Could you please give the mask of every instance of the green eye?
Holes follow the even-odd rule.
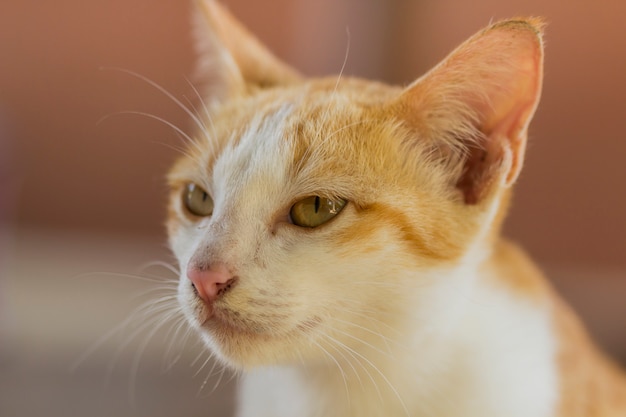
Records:
[[[321,225],[327,222],[338,214],[345,206],[347,202],[343,199],[333,200],[318,196],[311,196],[297,202],[293,205],[290,211],[290,216],[292,223],[298,226],[313,228]]]
[[[192,183],[187,185],[183,197],[184,204],[187,210],[194,215],[204,217],[211,215],[213,211],[214,204],[212,199],[207,192],[195,184]]]

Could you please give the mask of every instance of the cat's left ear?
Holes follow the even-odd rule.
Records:
[[[416,139],[427,141],[437,155],[450,166],[454,176],[451,180],[462,193],[466,204],[479,204],[498,189],[510,186],[518,176],[522,166],[525,149],[528,126],[538,104],[542,82],[543,64],[542,21],[538,19],[521,19],[499,22],[478,33],[460,46],[435,68],[407,88],[393,104],[394,111],[416,134]]]
[[[194,13],[194,29],[199,59],[198,76],[209,85],[211,99],[222,101],[234,96],[247,94],[252,90],[280,85],[292,84],[298,82],[301,78],[297,72],[279,60],[258,41],[255,37],[220,4],[214,0],[195,0],[196,6]]]

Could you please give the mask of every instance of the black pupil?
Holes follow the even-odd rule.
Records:
[[[202,197],[202,201],[205,202],[206,202],[206,200],[208,196],[209,195],[205,192],[203,192]]]
[[[317,214],[319,210],[320,204],[320,198],[321,197],[317,196],[315,198],[315,213]]]

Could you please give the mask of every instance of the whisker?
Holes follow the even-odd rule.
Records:
[[[333,355],[329,352],[320,344],[314,340],[310,341],[321,350],[337,367],[342,377],[346,393],[346,398],[350,399],[350,395],[347,380],[346,373],[341,365]]]
[[[389,380],[379,368],[371,361],[366,357],[357,351],[342,343],[337,341],[339,343],[346,349],[365,361],[384,381],[387,385],[392,391],[398,400],[400,404],[404,410],[407,417],[411,417],[409,411],[397,390]],[[329,337],[331,336],[325,335]]]
[[[135,309],[128,317],[108,331],[102,335],[94,342],[82,353],[75,359],[69,367],[69,372],[75,372],[84,361],[91,356],[102,346],[114,336],[122,331],[133,322],[137,320],[137,316],[153,304],[147,303]]]
[[[354,373],[362,389],[364,389],[365,388],[361,377],[360,374],[354,366],[351,360],[347,357],[345,355],[342,351],[339,346],[335,346],[335,344],[331,344],[330,346],[339,354],[350,367]],[[322,335],[322,336],[326,337],[328,335]],[[358,365],[362,366],[361,364]],[[349,397],[348,400],[350,399]]]
[[[383,335],[383,334],[378,326],[380,324],[382,324],[393,331],[398,335],[401,333],[394,329],[390,326],[383,322],[377,319],[369,319],[367,315],[361,313],[360,317],[365,317],[372,325],[376,327],[375,333],[379,333],[378,334],[386,348],[388,352],[392,352],[391,351],[390,343],[394,344],[395,346],[405,350],[408,350],[405,345],[398,342],[398,341],[391,338]],[[356,323],[353,323],[348,321],[344,324],[353,325]],[[364,330],[368,330],[366,327]],[[359,314],[356,315],[359,316]]]
[[[82,363],[93,354],[105,343],[112,337],[119,332],[133,320],[134,318],[131,316],[117,325],[100,337],[93,343],[82,353],[78,357],[69,367],[70,372],[75,372]]]
[[[341,334],[364,345],[381,354],[387,357],[393,357],[390,351],[386,352],[363,340],[347,332],[345,332],[334,327],[332,330]],[[385,337],[379,334],[369,331],[377,336],[381,337],[382,340],[386,339]],[[363,327],[364,330],[368,331],[370,330]],[[363,326],[356,326],[360,328]]]
[[[228,384],[232,382],[235,378],[239,378],[241,374],[241,372],[237,370],[236,369],[233,373],[232,370],[230,373],[231,375],[225,383]]]
[[[364,326],[355,323],[350,321],[339,319],[338,317],[328,316],[333,320],[340,323],[351,326],[355,327],[375,336],[379,337],[383,340],[394,343],[397,347],[398,346],[402,347],[397,341],[386,336],[379,332],[377,332]],[[365,315],[365,318],[369,319],[369,316]],[[350,312],[353,314],[358,315],[355,311],[354,313]]]
[[[213,119],[204,99],[203,99],[201,95],[193,83],[189,79],[185,78],[190,87],[191,87],[202,106],[204,110],[204,113],[209,123],[211,129],[212,137],[208,133],[205,128],[205,133],[209,140],[209,144],[211,148],[211,152],[215,154],[215,145],[214,141],[217,140],[217,134]]]
[[[321,120],[317,135],[319,135],[323,126],[327,123],[331,108],[333,104],[333,100],[338,90],[339,85],[346,66],[350,50],[351,36],[348,28],[346,28],[347,41],[346,44],[346,50],[343,62],[334,87],[332,92],[330,95],[329,103]]]
[[[350,50],[350,43],[351,39],[349,29],[346,28],[347,39],[346,50],[340,71],[334,86],[327,106],[322,117],[319,121],[319,125],[314,136],[316,138],[321,136],[322,129],[327,123],[331,109],[333,105],[333,100],[338,90],[339,85],[347,64]],[[302,169],[304,162],[310,158],[313,146],[308,146],[296,167],[296,172],[298,172]],[[316,151],[320,148],[317,146]]]
[[[226,366],[225,366],[222,364],[220,364],[222,369],[217,380],[209,394],[213,394],[217,389],[221,382],[226,371]]]
[[[114,116],[121,115],[138,115],[146,117],[160,122],[168,126],[183,137],[190,144],[194,144],[197,146],[196,142],[185,132],[179,127],[163,118],[150,113],[140,111],[128,110],[111,113],[101,117],[96,123],[96,125],[99,125],[110,118]]]
[[[383,397],[377,382],[358,357],[356,357],[352,351],[344,344],[327,334],[321,335],[338,347],[342,349],[354,359],[369,378],[373,385],[381,401],[383,400]]]
[[[192,89],[202,106],[204,111],[204,113],[211,125],[213,125],[211,115],[205,102],[195,85],[187,78],[185,76],[185,79],[188,84]]]
[[[206,359],[199,368],[194,374],[193,376],[195,377],[196,376],[201,372],[208,363],[214,356],[212,352],[208,350],[209,354]],[[207,351],[202,351],[198,356],[196,360],[194,360],[194,364],[204,353],[205,355]],[[215,366],[215,365],[216,364],[212,365]]]
[[[337,91],[341,78],[342,77],[346,67],[350,51],[351,39],[351,35],[348,27],[346,27],[346,50],[344,55],[344,59],[339,73],[337,79],[333,92],[333,94]]]
[[[178,154],[190,158],[190,159],[194,157],[185,147],[175,145],[163,142],[157,141],[150,142],[164,147],[172,150]],[[177,133],[176,131],[175,133],[179,139],[181,139],[184,143],[184,138]]]
[[[187,326],[187,321],[185,317],[181,314],[177,322],[173,324],[164,339],[170,339],[166,350],[164,356],[164,364],[163,371],[167,372],[180,360],[181,356],[180,350],[175,357],[168,362],[167,358],[171,357],[174,345],[177,342],[181,343],[181,351],[184,347],[184,345],[189,334],[188,331],[179,341],[178,336],[179,332]],[[170,333],[175,329],[173,334]]]
[[[152,326],[158,322],[159,317],[152,317],[151,319],[143,323],[137,328],[135,330],[125,341],[118,345],[113,356],[110,360],[107,369],[105,377],[105,386],[108,386],[115,367],[123,350],[131,344],[136,338],[139,335],[146,329]],[[163,309],[162,313],[170,310],[168,309]],[[137,317],[132,317],[134,321]]]
[[[220,383],[226,370],[226,368],[223,363],[216,359],[215,358],[212,352],[207,360],[203,365],[204,366],[210,359],[214,359],[211,368],[208,373],[206,377],[200,387],[197,393],[199,397],[207,384],[210,378],[215,375],[214,371],[217,366],[221,366],[218,379],[212,388],[207,395],[211,395],[216,390]]]
[[[168,313],[162,322],[154,326],[140,345],[133,358],[130,369],[129,388],[129,399],[132,405],[136,400],[136,384],[140,362],[142,356],[151,340],[160,329],[170,320],[180,312],[177,311]]]
[[[147,276],[141,275],[122,272],[115,272],[105,271],[99,272],[89,272],[75,275],[71,278],[78,279],[83,279],[95,277],[101,277],[106,276],[120,278],[125,278],[156,283],[165,283],[173,278],[166,277],[152,276]]]
[[[198,125],[198,127],[204,131],[204,125],[197,115],[195,114],[187,107],[177,98],[163,87],[154,81],[145,76],[130,70],[122,68],[114,67],[102,67],[99,69],[103,71],[108,70],[121,72],[132,76],[145,82],[163,94],[177,105]]]
[[[166,262],[157,260],[156,261],[152,261],[142,264],[139,268],[140,271],[146,270],[153,267],[160,267],[167,270],[171,272],[177,277],[179,276],[179,270],[172,265]]]
[[[151,314],[151,308],[158,307],[163,304],[170,304],[174,307],[178,307],[177,301],[176,286],[168,286],[164,284],[164,285],[158,287],[154,287],[132,297],[133,300],[141,300],[146,299],[146,300],[140,314],[146,315]],[[164,294],[155,299],[155,294],[160,294],[160,293]]]

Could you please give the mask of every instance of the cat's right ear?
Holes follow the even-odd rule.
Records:
[[[270,52],[239,22],[221,5],[215,0],[195,0],[196,5],[193,16],[194,30],[197,51],[199,55],[198,76],[203,84],[207,85],[210,98],[219,102],[260,89],[281,85],[297,83],[301,78],[297,72],[279,60]]]

